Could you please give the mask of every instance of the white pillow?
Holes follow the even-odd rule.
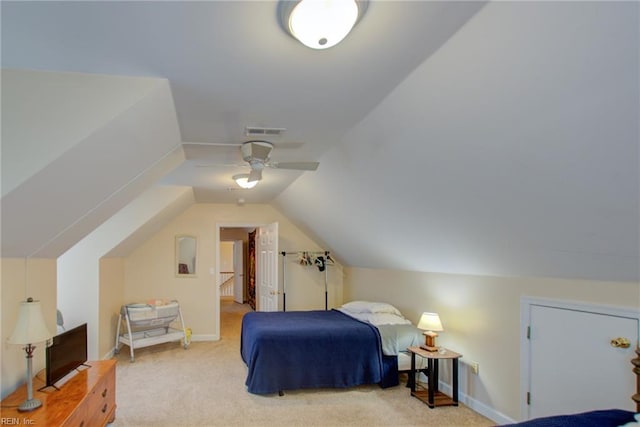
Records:
[[[389,313],[394,314],[398,316],[402,316],[399,310],[393,306],[389,304],[380,302],[358,301],[352,301],[342,305],[342,308],[353,313]]]
[[[342,308],[353,313],[363,313],[370,312],[369,306],[370,308],[371,303],[366,301],[352,301],[342,305]]]
[[[412,324],[409,320],[400,315],[389,313],[372,313],[364,312],[358,313],[347,310],[341,307],[338,310],[344,313],[349,316],[361,321],[369,323],[375,326],[382,325],[407,324]]]
[[[387,313],[394,314],[398,316],[402,316],[401,312],[396,308],[393,305],[385,303],[377,302],[378,303],[373,303],[371,307],[371,312],[374,313]]]
[[[412,323],[405,318],[391,313],[369,313],[367,321],[375,326],[382,325],[410,324]]]

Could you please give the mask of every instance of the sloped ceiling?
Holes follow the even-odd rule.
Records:
[[[2,196],[6,195],[86,137],[134,105],[154,90],[161,82],[157,79],[91,75],[76,73],[55,73],[24,70],[2,69],[2,80]]]
[[[286,127],[285,136],[272,142],[297,149],[274,149],[275,161],[320,160],[318,172],[304,173],[269,170],[257,188],[240,194],[249,203],[271,201],[286,215],[333,251],[344,264],[354,266],[472,274],[567,277],[603,280],[640,280],[639,263],[639,51],[638,2],[372,2],[363,20],[343,43],[322,53],[306,49],[283,33],[277,22],[275,1],[251,2],[2,2],[2,67],[166,78],[171,86],[182,142],[237,144],[247,139],[242,130],[247,125]],[[198,202],[234,202],[240,193],[229,190],[231,175],[247,170],[239,166],[199,167],[201,163],[233,163],[238,157],[237,146],[205,146],[161,181],[169,185],[192,185]],[[27,201],[39,197],[35,191],[22,193]]]
[[[163,228],[168,223],[178,215],[184,211],[195,202],[193,192],[190,187],[163,186],[153,186],[146,191],[110,218],[95,230],[102,234],[100,240],[109,242],[110,250],[102,255],[106,257],[125,257],[131,254],[137,247]]]
[[[3,111],[11,111],[3,118],[2,181],[9,183],[1,202],[2,226],[2,257],[58,257],[164,175],[184,160],[172,97],[166,80],[65,74],[46,72],[3,70],[2,79],[3,88],[12,88],[2,92]]]
[[[84,2],[64,1],[2,2],[2,67],[164,78],[169,81],[175,102],[182,140],[187,143],[230,144],[227,148],[217,145],[186,147],[187,161],[162,181],[169,185],[191,185],[199,202],[234,203],[239,196],[249,203],[268,203],[298,177],[301,172],[269,169],[259,189],[238,195],[232,175],[249,171],[242,164],[237,145],[249,139],[244,133],[245,126],[283,127],[287,130],[282,137],[271,139],[278,147],[273,153],[273,161],[314,161],[339,141],[346,132],[372,109],[423,60],[434,52],[483,6],[484,2],[373,2],[354,33],[337,47],[320,52],[304,47],[283,31],[277,19],[277,1]],[[200,169],[201,164],[228,165]]]
[[[639,49],[638,4],[532,2],[500,3],[488,4],[345,136],[342,143],[320,158],[323,166],[317,173],[304,175],[277,198],[278,206],[320,237],[351,266],[490,275],[540,276],[635,281],[639,278],[639,78],[638,57]]]

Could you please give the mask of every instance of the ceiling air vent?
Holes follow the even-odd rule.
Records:
[[[286,128],[275,128],[257,127],[253,127],[247,126],[245,129],[245,136],[265,136],[274,137],[281,136],[285,132]]]

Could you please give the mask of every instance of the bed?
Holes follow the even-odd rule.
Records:
[[[562,415],[539,418],[515,424],[509,424],[508,427],[614,427],[623,426],[629,423],[629,426],[639,426],[640,416],[634,417],[634,413],[629,411],[618,409],[611,409],[607,410],[600,410],[568,415]]]
[[[401,354],[408,346],[421,344],[421,332],[401,315],[394,307],[384,303],[357,302],[362,304],[345,304],[341,308],[325,311],[255,312],[248,313],[243,317],[241,333],[241,356],[248,368],[246,383],[248,392],[256,394],[266,394],[306,388],[343,388],[366,384],[378,384],[384,388],[398,385],[399,357],[406,366],[407,355]],[[375,320],[384,321],[388,323],[375,325]]]

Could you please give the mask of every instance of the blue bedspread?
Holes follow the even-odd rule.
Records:
[[[349,387],[364,384],[379,384],[383,378],[383,365],[379,331],[374,326],[354,319],[336,310],[324,311],[252,312],[246,314],[242,321],[241,344],[241,355],[248,368],[246,383],[249,392],[257,394],[265,394],[288,390],[307,388],[332,388]]]
[[[507,426],[518,427],[617,427],[625,424],[628,422],[635,421],[633,412],[617,409],[599,410],[576,414],[554,416],[539,418],[515,424],[510,424]]]

